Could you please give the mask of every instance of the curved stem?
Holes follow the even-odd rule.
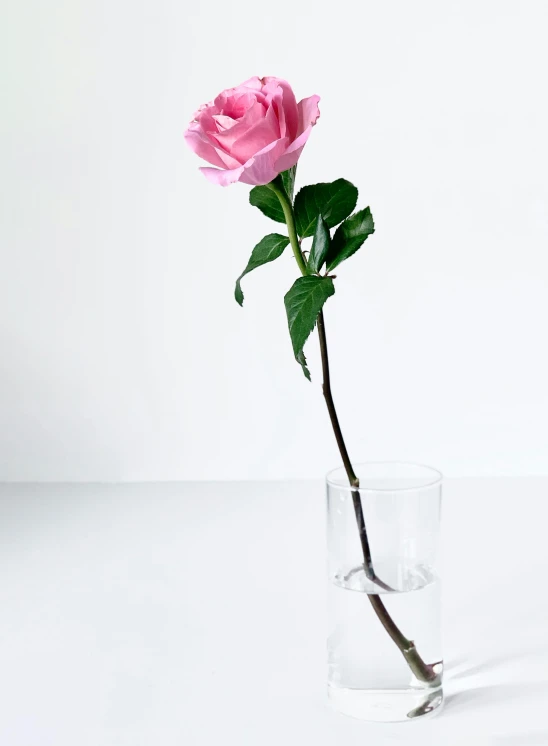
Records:
[[[364,561],[364,571],[367,578],[386,591],[394,590],[377,576],[373,567],[371,553],[364,520],[361,498],[359,491],[359,481],[353,469],[342,434],[331,391],[329,363],[325,326],[323,311],[320,311],[317,322],[321,353],[323,374],[323,391],[336,439],[346,472],[352,489],[352,496]],[[405,637],[393,620],[379,595],[367,593],[368,598],[376,614],[384,628],[404,657],[411,670],[418,680],[435,685],[439,683],[439,676],[434,670],[433,665],[426,664],[417,651],[414,642]]]
[[[436,686],[441,685],[441,680],[440,676],[434,669],[436,664],[426,664],[417,650],[414,642],[406,638],[394,622],[379,595],[373,594],[367,594],[370,602],[377,616],[388,634],[399,649],[406,661],[410,669],[418,680]]]
[[[354,472],[340,426],[331,392],[328,354],[323,311],[320,311],[317,321],[318,332],[320,341],[323,377],[323,390],[332,426],[340,453],[351,487],[359,488],[359,480]],[[296,227],[293,206],[286,193],[280,176],[267,185],[276,194],[281,204],[288,229],[288,234],[293,252],[302,275],[308,275],[307,265],[301,250]],[[365,524],[360,493],[355,489],[352,494],[354,508],[364,560],[364,570],[366,577],[384,590],[389,591],[394,590],[378,577],[374,571],[370,547]]]
[[[366,530],[359,488],[359,480],[353,469],[343,437],[331,392],[329,363],[323,311],[319,312],[317,322],[321,351],[323,378],[323,391],[335,436],[343,462],[352,490],[352,495],[364,561],[364,571],[367,577],[382,588],[389,591],[394,590],[377,577],[373,568],[370,548]],[[426,664],[418,653],[413,641],[407,639],[399,629],[391,617],[379,595],[375,594],[367,594],[370,602],[379,620],[406,660],[417,679],[434,685],[439,683],[439,675],[433,671],[433,665]],[[280,176],[267,185],[277,196],[283,210],[288,230],[288,234],[293,252],[302,275],[309,275],[308,269],[300,247],[292,204],[287,195]]]
[[[317,324],[321,352],[323,379],[323,392],[338,447],[348,479],[352,488],[352,498],[364,560],[364,571],[367,578],[386,591],[393,591],[394,589],[379,578],[374,570],[370,546],[366,529],[361,498],[359,491],[359,480],[353,469],[343,437],[331,391],[329,361],[323,311],[319,312]]]

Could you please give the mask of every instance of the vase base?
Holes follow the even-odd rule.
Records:
[[[443,702],[443,691],[441,687],[433,689],[421,689],[413,688],[396,690],[351,689],[338,687],[328,684],[328,698],[333,708],[342,714],[362,720],[376,722],[399,722],[431,716],[438,713]]]

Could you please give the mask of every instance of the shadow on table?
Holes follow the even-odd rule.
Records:
[[[465,659],[449,662],[446,670],[448,690],[445,700],[447,714],[469,710],[479,710],[495,705],[507,707],[518,701],[548,699],[548,652],[544,644],[544,628],[530,621],[546,618],[547,610],[544,601],[542,608],[528,609],[528,618],[520,619],[523,609],[517,608],[518,619],[510,619],[507,613],[504,619],[504,643],[499,650],[495,647],[497,640],[492,634],[490,640],[492,654],[483,660]],[[548,746],[548,734],[543,732],[513,736],[501,736],[493,743],[520,746],[538,744]],[[515,683],[517,671],[521,671],[521,682]],[[522,631],[517,637],[510,631],[517,628]],[[528,680],[528,672],[534,672],[532,680]],[[478,635],[482,635],[484,630],[478,628]],[[479,675],[478,681],[472,679]],[[481,680],[484,675],[487,681]]]
[[[489,684],[467,689],[459,692],[448,694],[445,698],[445,709],[446,713],[459,711],[463,709],[480,708],[484,706],[497,705],[506,706],[518,699],[536,698],[543,695],[548,699],[548,681],[542,682],[528,682],[517,684]],[[548,740],[544,741],[544,746],[548,746]]]
[[[511,653],[506,651],[480,662],[467,664],[465,660],[458,660],[449,664],[447,668],[447,679],[453,681],[467,678],[477,674],[490,672],[497,668],[515,664],[517,660],[532,658],[538,659],[545,657],[539,644],[535,643],[524,649],[520,649]]]

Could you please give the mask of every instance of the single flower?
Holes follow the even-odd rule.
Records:
[[[291,86],[284,80],[274,77],[254,77],[234,88],[228,89],[219,94],[214,101],[200,107],[184,135],[186,142],[195,153],[214,167],[204,167],[200,169],[211,182],[224,186],[238,181],[252,185],[263,185],[269,183],[279,174],[295,165],[319,116],[319,96],[314,95],[297,102]]]

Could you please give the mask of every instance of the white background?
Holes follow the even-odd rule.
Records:
[[[346,176],[360,187],[360,206],[371,205],[378,230],[360,253],[338,271],[337,293],[325,309],[336,397],[353,459],[407,459],[431,463],[450,475],[546,474],[548,405],[546,331],[548,312],[548,103],[546,93],[548,6],[545,2],[311,2],[280,0],[276,3],[115,0],[5,0],[0,32],[1,78],[0,478],[11,480],[122,480],[278,478],[319,476],[338,459],[322,400],[315,338],[307,345],[314,383],[308,385],[292,357],[282,299],[297,274],[291,254],[245,279],[243,310],[233,300],[233,285],[256,241],[277,227],[247,204],[248,186],[215,187],[198,174],[199,161],[185,146],[181,134],[197,105],[252,75],[277,75],[289,79],[299,98],[319,93],[322,115],[300,160],[299,185]]]

